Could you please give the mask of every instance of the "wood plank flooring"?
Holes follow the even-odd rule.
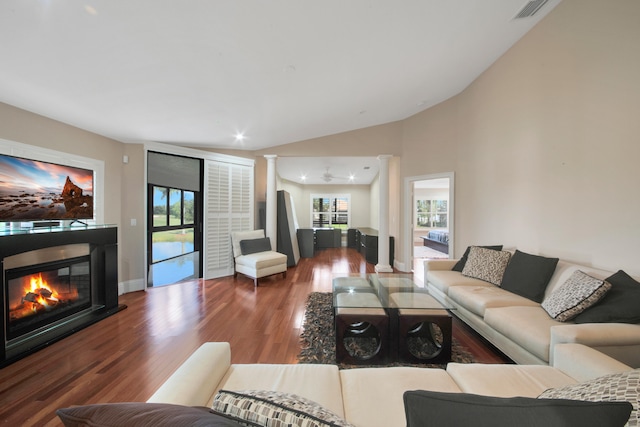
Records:
[[[299,339],[304,313],[304,305],[310,291],[331,292],[331,279],[338,273],[374,272],[374,265],[368,264],[354,249],[339,248],[319,251],[314,258],[302,258],[297,266],[289,269],[285,280],[280,275],[260,280],[260,287],[254,288],[252,279],[242,276],[203,281],[199,280],[122,295],[119,301],[128,308],[14,363],[0,370],[0,421],[11,426],[60,426],[55,409],[68,406],[104,402],[145,401],[194,350],[206,341],[226,341],[232,344],[232,363],[296,363],[296,357],[300,350]],[[472,331],[458,321],[454,321],[454,336],[473,353],[479,363],[502,363],[507,359],[487,345]]]

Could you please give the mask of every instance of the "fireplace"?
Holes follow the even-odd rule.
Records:
[[[3,322],[4,348],[0,348],[0,367],[118,311],[117,294],[117,256],[115,228],[97,228],[97,229],[5,236],[0,236],[3,286],[0,305],[3,312]]]
[[[5,305],[6,321],[6,339],[9,348],[15,340],[38,333],[41,329],[50,327],[91,307],[91,291],[90,252],[88,243],[78,245],[68,245],[35,251],[9,257],[5,261],[6,300]],[[47,255],[52,260],[32,265],[33,260],[47,259]]]

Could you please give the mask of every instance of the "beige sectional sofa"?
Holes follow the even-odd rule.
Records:
[[[640,366],[640,324],[618,323],[575,323],[571,320],[563,322],[552,319],[540,303],[508,291],[491,283],[451,270],[459,260],[427,260],[424,265],[424,281],[430,293],[437,299],[446,304],[456,308],[454,314],[470,326],[514,361],[520,364],[537,364],[544,365],[553,364],[554,348],[561,343],[581,343],[599,350],[631,366]],[[544,298],[547,298],[563,285],[577,269],[595,278],[606,279],[614,273],[559,260],[544,292]]]
[[[245,391],[250,390],[269,390],[294,394],[313,401],[354,425],[364,427],[390,427],[406,425],[403,392],[411,390],[427,390],[451,393],[467,393],[500,397],[537,397],[546,390],[573,385],[609,374],[624,372],[636,372],[632,368],[592,348],[578,344],[559,344],[554,347],[555,354],[553,366],[504,364],[496,365],[450,363],[446,369],[407,367],[364,368],[339,370],[335,365],[301,364],[280,365],[274,364],[231,364],[231,350],[228,343],[205,343],[184,362],[149,399],[148,403],[165,403],[181,405],[211,407],[219,390]],[[632,398],[634,393],[626,393]]]

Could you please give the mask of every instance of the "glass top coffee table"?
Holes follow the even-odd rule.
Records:
[[[333,306],[335,318],[336,344],[336,359],[337,363],[369,364],[394,362],[417,363],[443,363],[451,360],[451,311],[456,308],[443,305],[429,294],[426,288],[414,282],[411,274],[385,273],[377,274],[353,274],[336,276],[333,280]]]

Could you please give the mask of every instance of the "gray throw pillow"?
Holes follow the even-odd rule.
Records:
[[[611,288],[601,300],[574,318],[574,323],[640,323],[640,283],[623,271],[620,270],[605,280],[611,284]]]
[[[546,288],[554,272],[559,260],[558,258],[549,258],[530,254],[516,250],[505,270],[501,285],[501,288],[539,303],[543,302]]]
[[[266,237],[264,238],[252,239],[240,241],[240,246],[242,255],[246,255],[254,253],[269,251],[271,250],[271,245],[270,238]]]
[[[406,391],[403,396],[404,400],[407,427],[437,426],[442,427],[472,426],[477,427],[539,427],[566,427],[570,426],[593,427],[620,427],[625,425],[633,407],[627,402],[589,402],[560,399],[547,400],[521,397],[503,398],[461,393],[449,393],[426,391]]]
[[[55,412],[66,427],[119,427],[123,426],[140,427],[144,426],[165,427],[185,426],[202,427],[235,427],[241,425],[236,422],[210,412],[209,408],[203,407],[195,407],[158,403],[147,403],[131,402],[125,403],[93,404],[59,409]]]

